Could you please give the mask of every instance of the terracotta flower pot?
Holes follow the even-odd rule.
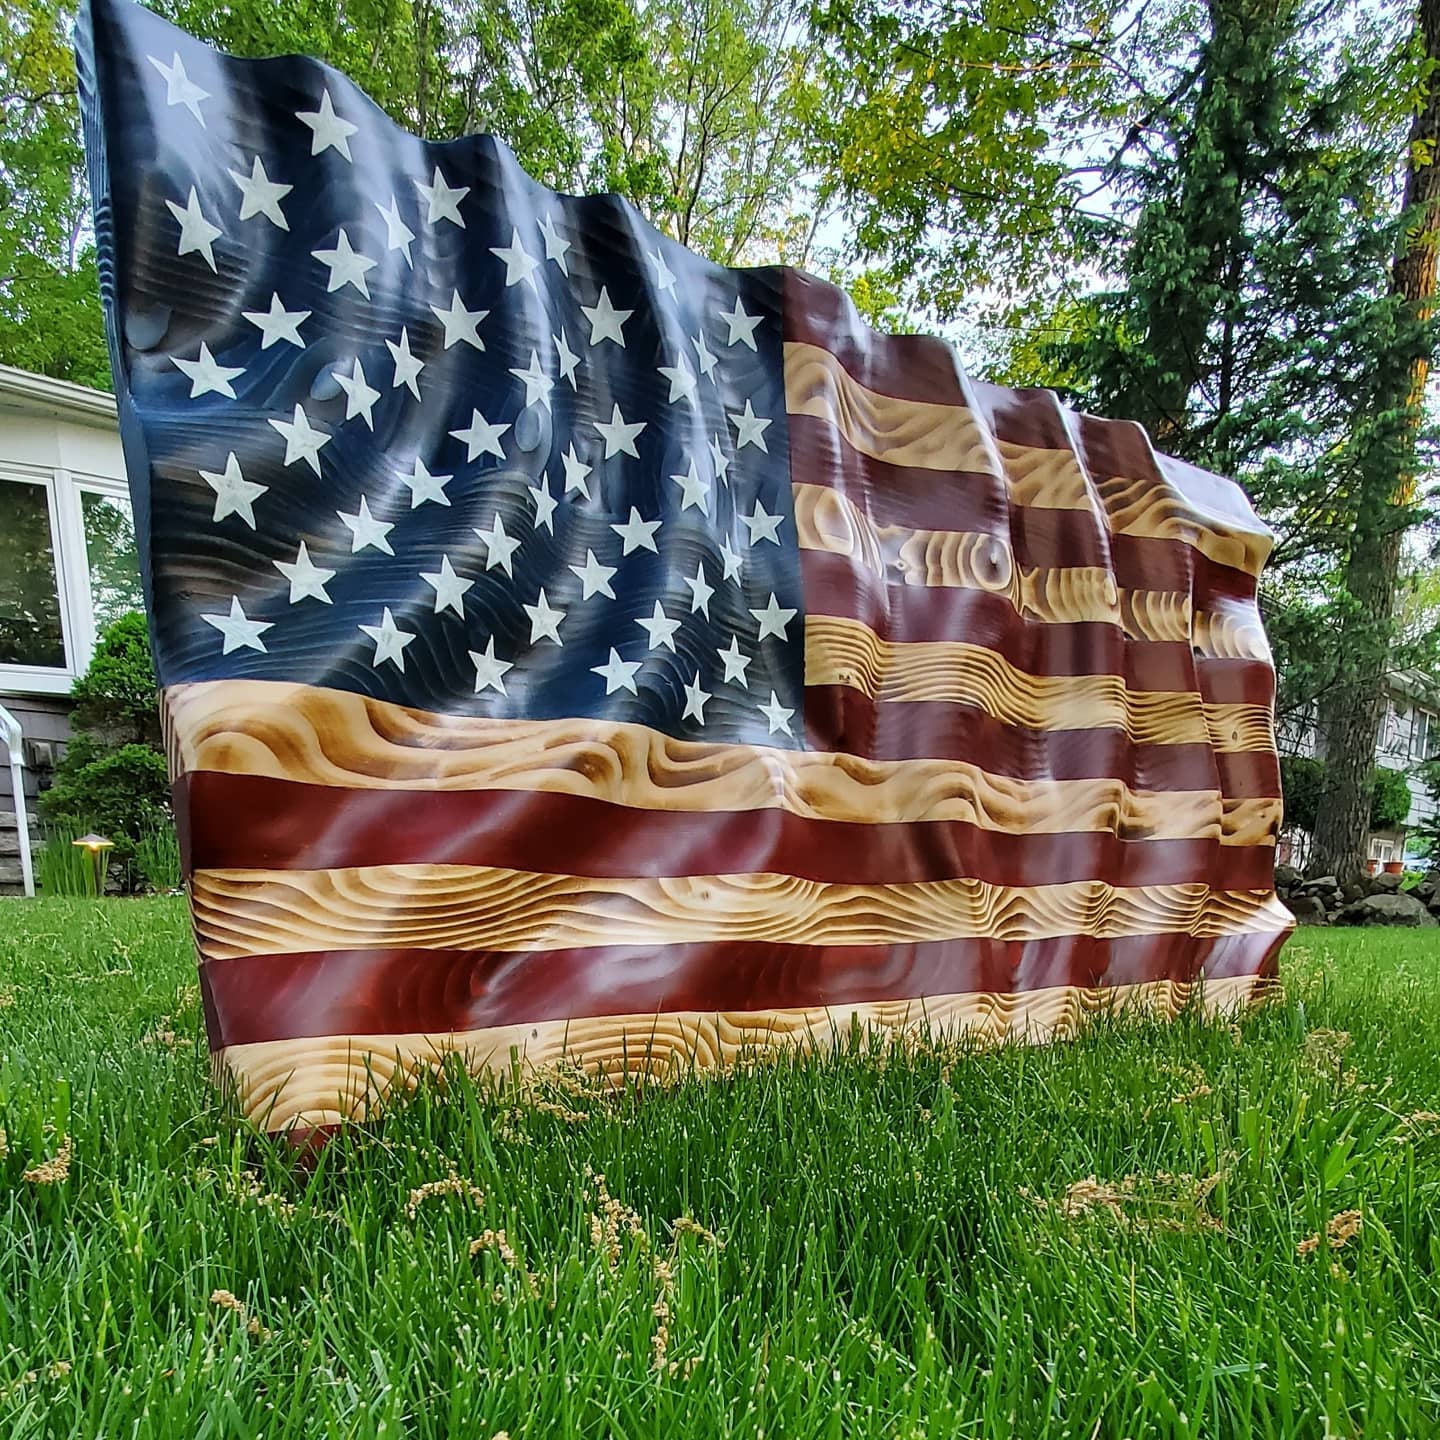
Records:
[[[1384,866],[1385,873],[1398,875],[1403,873],[1404,868],[1403,861],[1387,861]]]
[[[1378,873],[1380,861],[1372,859],[1367,862],[1367,873],[1372,875]]]

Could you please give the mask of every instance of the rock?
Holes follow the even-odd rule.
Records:
[[[1398,893],[1382,893],[1370,896],[1346,907],[1337,918],[1340,924],[1372,926],[1394,926],[1414,928],[1434,927],[1440,923],[1413,895]]]
[[[1315,894],[1339,889],[1338,878],[1333,874],[1311,879],[1303,883],[1300,890],[1305,894]]]
[[[1326,909],[1317,897],[1306,895],[1296,895],[1285,902],[1300,924],[1323,924],[1326,920]]]
[[[1342,903],[1349,904],[1366,897],[1370,892],[1365,885],[1353,882],[1341,887]]]
[[[1283,863],[1275,865],[1274,876],[1274,884],[1277,891],[1281,893],[1287,893],[1298,888],[1301,881],[1300,872],[1294,867]]]
[[[1370,878],[1370,893],[1374,895],[1399,893],[1403,880],[1403,875],[1381,873]]]
[[[1433,911],[1440,909],[1440,871],[1432,871],[1424,877],[1418,886],[1410,892],[1417,899]]]

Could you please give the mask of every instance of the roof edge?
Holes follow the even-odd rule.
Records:
[[[13,367],[0,365],[0,402],[33,414],[56,415],[92,424],[117,424],[117,405],[114,395],[81,384],[56,379]]]

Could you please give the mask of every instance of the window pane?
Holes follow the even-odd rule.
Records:
[[[144,610],[132,510],[128,499],[82,491],[81,496],[95,625],[97,638],[113,622],[131,610]]]
[[[41,485],[0,479],[0,663],[64,669],[66,663],[54,544],[50,526],[47,489]]]

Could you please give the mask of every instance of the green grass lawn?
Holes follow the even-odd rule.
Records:
[[[378,1128],[337,1141],[308,1172],[234,1122],[211,1093],[182,902],[0,902],[0,1126],[0,1436],[185,1436],[710,1437],[1423,1436],[1440,1423],[1440,1115],[1440,933],[1302,932],[1285,953],[1288,999],[1234,1025],[1100,1026],[1078,1042],[1043,1050],[862,1055],[754,1067],[729,1080],[608,1096],[575,1081],[504,1098],[452,1076],[447,1098],[427,1089]]]

